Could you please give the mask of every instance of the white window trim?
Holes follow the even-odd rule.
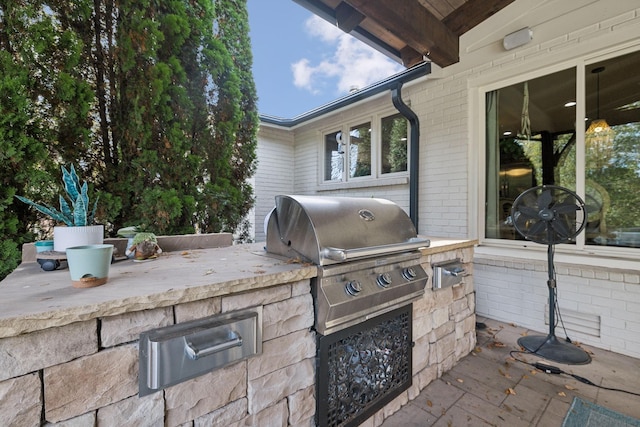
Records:
[[[469,105],[471,121],[469,140],[476,140],[478,144],[471,144],[469,155],[471,160],[470,169],[476,171],[477,179],[474,183],[471,173],[469,182],[470,194],[477,194],[477,198],[470,200],[470,205],[477,214],[477,221],[470,220],[471,235],[480,242],[475,252],[480,255],[489,255],[499,257],[516,257],[529,258],[533,253],[544,252],[546,258],[546,245],[525,241],[513,241],[504,239],[486,238],[485,233],[486,167],[486,135],[485,122],[486,118],[485,99],[488,92],[571,68],[576,68],[576,124],[579,117],[585,117],[586,98],[585,69],[588,65],[640,50],[640,43],[636,41],[617,46],[600,52],[542,67],[532,71],[524,65],[517,67],[508,74],[504,71],[488,76],[480,77],[469,81],[470,94]],[[556,245],[556,252],[561,262],[565,256],[570,262],[580,265],[594,265],[595,259],[601,259],[603,267],[630,269],[629,261],[634,264],[633,269],[637,269],[637,262],[640,258],[640,248],[625,248],[591,245],[585,245],[584,233],[580,234],[575,245],[563,244]],[[579,195],[584,194],[585,188],[584,165],[585,161],[584,132],[576,131],[576,174],[576,190]]]
[[[319,138],[321,142],[318,149],[319,169],[316,192],[348,189],[365,188],[401,185],[406,185],[409,181],[409,171],[397,172],[382,174],[381,143],[381,122],[383,118],[399,114],[396,109],[386,109],[370,115],[355,117],[332,126],[328,126],[319,131]],[[349,131],[352,127],[369,122],[371,126],[371,175],[356,177],[348,177],[348,159],[344,162],[343,181],[324,180],[326,166],[325,149],[325,135],[340,131],[344,135],[348,135],[345,150],[350,146]],[[407,125],[407,155],[410,159],[410,124]]]

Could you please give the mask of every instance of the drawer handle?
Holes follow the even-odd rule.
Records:
[[[204,346],[200,348],[193,343],[185,339],[185,351],[189,358],[195,360],[219,352],[230,349],[235,347],[242,346],[243,340],[241,336],[236,331],[231,331],[229,335],[229,340],[209,346]]]
[[[465,274],[466,273],[465,269],[458,267],[456,267],[450,270],[444,269],[443,270],[445,275],[449,275],[455,277],[461,276]]]

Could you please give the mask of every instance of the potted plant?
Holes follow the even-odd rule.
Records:
[[[125,254],[129,257],[133,254],[134,261],[140,261],[154,259],[163,251],[158,244],[157,238],[154,233],[146,232],[137,232],[128,246]]]
[[[104,225],[93,225],[98,199],[94,203],[91,212],[89,208],[88,185],[85,180],[82,185],[73,165],[68,170],[62,165],[63,183],[67,198],[59,196],[60,209],[35,203],[31,200],[21,196],[15,196],[21,201],[34,207],[39,211],[49,216],[54,220],[66,226],[54,226],[54,251],[65,252],[66,247],[97,244],[103,244],[104,230]]]

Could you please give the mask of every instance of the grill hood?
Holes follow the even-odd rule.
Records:
[[[275,197],[275,206],[267,218],[266,226],[267,252],[320,265],[327,265],[388,254],[411,251],[430,244],[430,240],[418,238],[415,228],[407,214],[397,205],[389,200],[373,198],[280,195]]]

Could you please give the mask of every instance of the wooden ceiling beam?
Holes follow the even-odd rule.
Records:
[[[456,35],[460,36],[466,32],[513,2],[515,0],[469,0],[459,7],[446,17],[442,22]]]
[[[459,61],[459,40],[457,35],[453,32],[436,17],[416,1],[379,0],[375,1],[367,0],[344,0],[351,6],[366,17],[375,21],[396,36],[405,41],[407,45],[442,67],[450,65]],[[489,0],[495,2],[500,0]]]
[[[402,62],[405,67],[410,68],[424,61],[424,58],[422,54],[409,46],[405,46],[404,48],[400,50],[400,54]]]
[[[349,33],[357,27],[363,20],[365,16],[349,5],[345,2],[341,2],[335,9],[336,21],[338,28],[347,33]]]

